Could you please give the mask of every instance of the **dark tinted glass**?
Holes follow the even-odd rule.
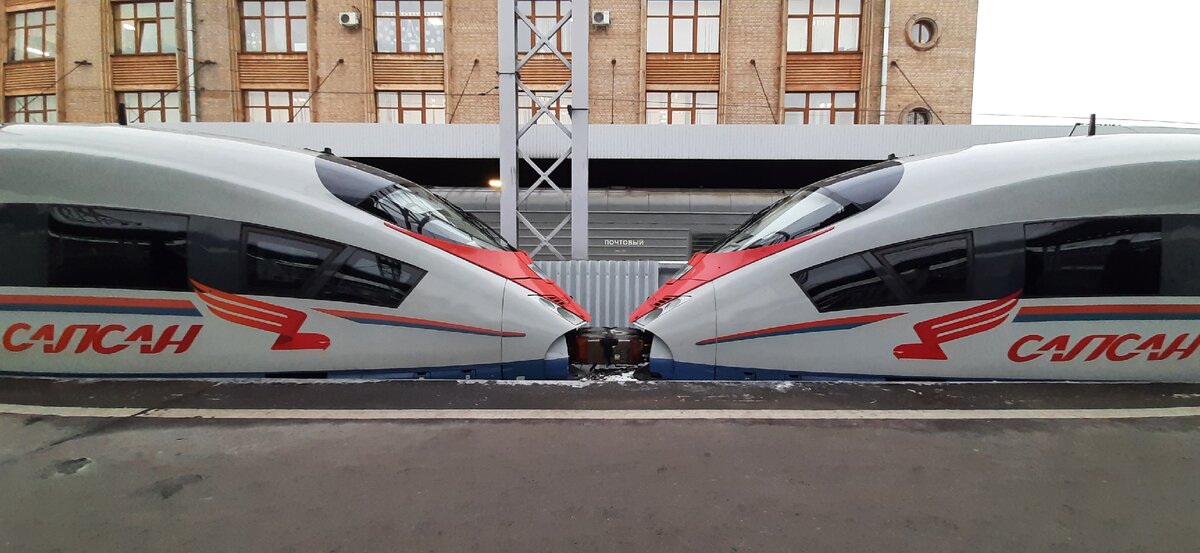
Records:
[[[246,272],[246,293],[301,297],[320,267],[335,250],[334,245],[295,235],[273,232],[269,233],[255,230],[247,230],[245,234]]]
[[[385,221],[389,222],[412,232],[465,245],[494,250],[515,250],[492,229],[471,215],[437,195],[412,182],[370,166],[321,153],[315,160],[317,176],[328,190],[341,200]]]
[[[1191,296],[1200,295],[1200,215],[1172,215],[1164,217],[1163,228],[1164,251],[1163,268],[1163,295],[1174,295]]]
[[[186,216],[102,208],[67,206],[56,206],[49,208],[47,262],[48,286],[62,287],[143,289],[182,291],[189,290],[187,262],[187,230],[188,220]]]
[[[319,299],[363,304],[394,308],[400,304],[424,275],[426,271],[385,256],[360,250],[354,252],[337,272],[332,275],[318,295]]]
[[[898,298],[874,270],[866,262],[861,255],[853,255],[796,273],[792,275],[819,311],[823,312],[894,305],[898,303]]]
[[[1026,278],[1024,296],[1032,297],[1154,295],[1160,292],[1162,259],[1161,238],[1161,219],[1157,217],[1106,218],[1025,224],[1026,246]]]
[[[968,235],[959,235],[952,237],[941,237],[913,242],[879,252],[880,258],[895,270],[912,301],[948,301],[969,299],[970,257]]]
[[[887,161],[840,174],[809,185],[757,213],[732,231],[709,250],[715,252],[738,251],[781,243],[826,227],[863,211],[879,202],[898,186],[904,172],[903,165],[895,161]]]
[[[37,287],[46,286],[46,273],[47,209],[43,206],[31,204],[9,204],[0,206],[0,251],[3,255],[4,261],[0,263],[0,286],[24,286]]]

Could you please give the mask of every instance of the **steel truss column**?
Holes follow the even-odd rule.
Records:
[[[498,0],[498,42],[500,110],[501,235],[515,245],[523,226],[539,242],[530,254],[536,256],[544,249],[558,259],[566,258],[552,242],[570,223],[571,259],[588,259],[588,75],[588,32],[591,26],[587,0],[570,0],[571,8],[548,32],[543,33],[518,9],[518,0]],[[571,78],[546,99],[540,98],[521,79],[520,70],[536,53],[550,53],[570,70]],[[569,139],[570,146],[546,167],[541,166],[521,149],[521,140],[544,116]],[[543,183],[562,195],[570,206],[569,213],[550,230],[540,229],[521,213],[521,207]],[[572,186],[569,194],[550,177],[551,173],[570,158]],[[571,104],[567,107],[571,122],[569,127],[550,110],[569,90],[572,94]],[[557,36],[570,24],[573,32],[571,60],[557,47]],[[536,110],[529,122],[519,124],[518,95],[528,97]],[[533,169],[538,178],[526,188],[521,189],[519,159]],[[516,49],[516,33],[530,33],[535,37],[530,51],[522,55]]]

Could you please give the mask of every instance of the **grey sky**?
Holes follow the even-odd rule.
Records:
[[[979,11],[973,124],[1071,124],[1077,120],[995,116],[991,114],[1083,116],[1095,112],[1102,121],[1107,118],[1195,122],[1200,127],[1200,40],[1200,0],[1144,0],[1137,2],[1110,0],[979,0]],[[1158,123],[1127,123],[1152,126]]]

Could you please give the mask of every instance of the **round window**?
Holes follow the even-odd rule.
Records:
[[[906,38],[911,46],[919,50],[926,50],[934,47],[939,39],[939,30],[937,25],[932,18],[924,15],[913,16],[908,27],[908,34]]]
[[[904,123],[910,125],[928,125],[932,124],[932,113],[929,109],[922,107],[917,107],[908,111],[905,115]]]

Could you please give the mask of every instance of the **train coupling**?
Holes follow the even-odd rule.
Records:
[[[647,367],[652,336],[648,333],[639,329],[610,327],[590,327],[579,329],[568,335],[568,355],[574,372],[581,377],[606,373],[636,371]]]

